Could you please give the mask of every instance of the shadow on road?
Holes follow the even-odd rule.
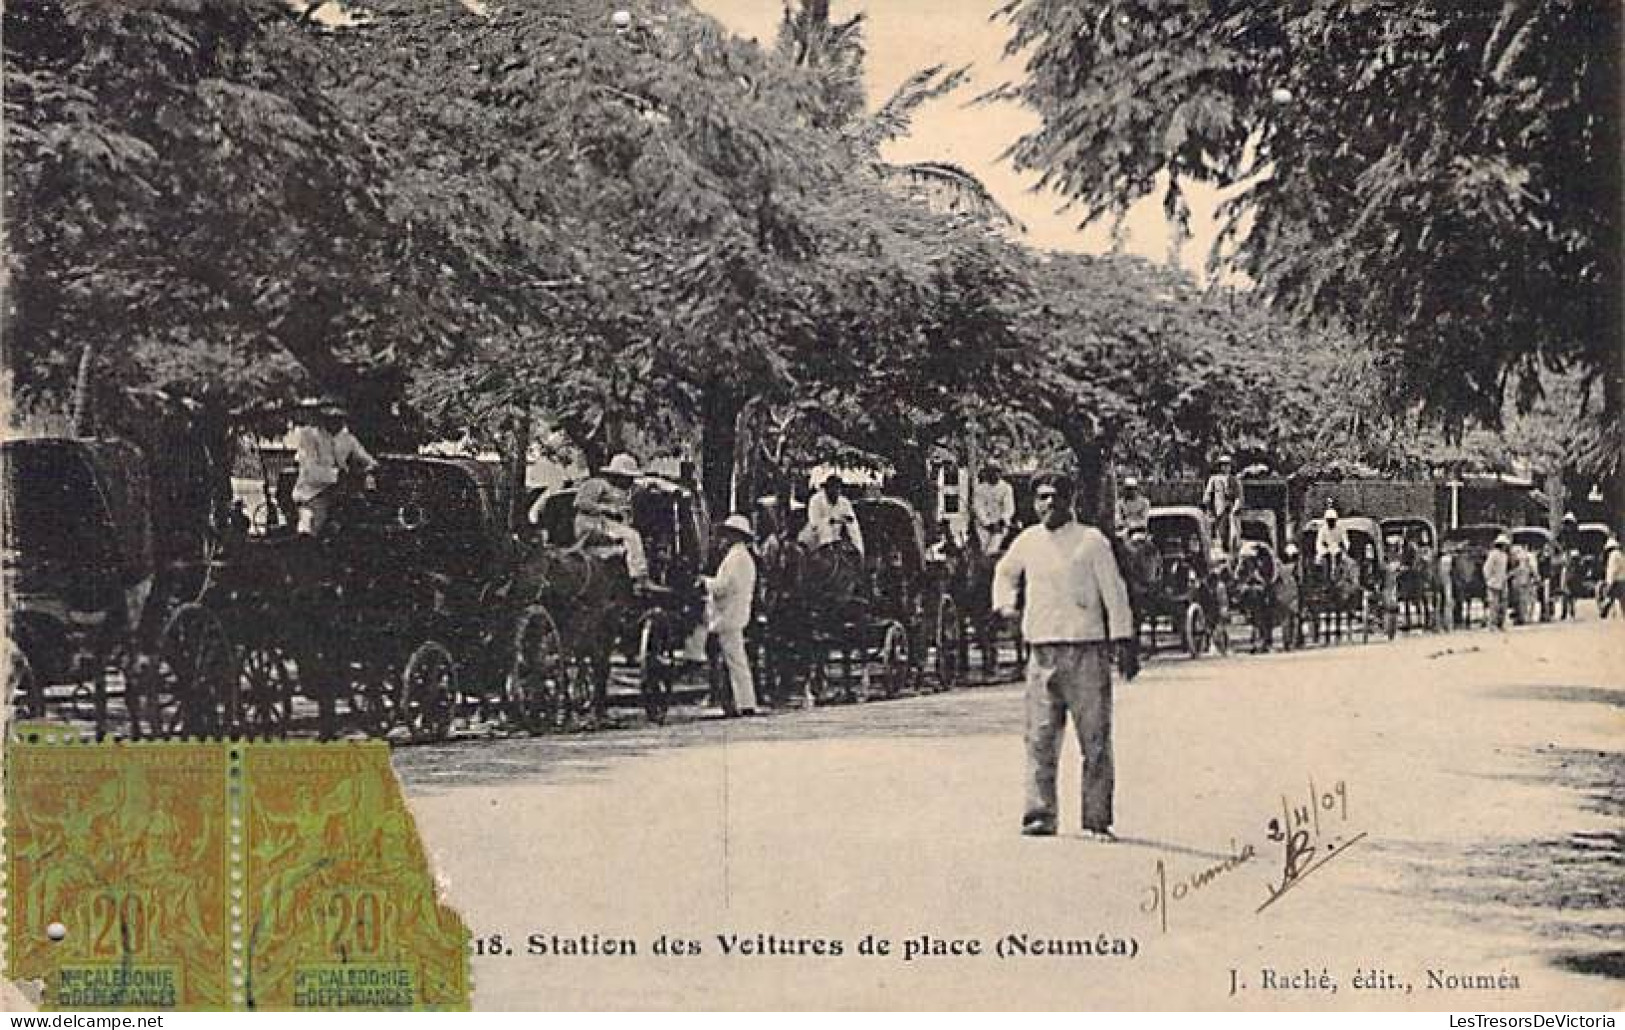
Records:
[[[661,728],[644,724],[598,732],[539,737],[469,738],[440,744],[397,748],[391,757],[395,768],[408,792],[427,793],[438,788],[521,782],[536,784],[578,783],[602,777],[614,763],[687,747],[860,738],[924,739],[1020,733],[1022,715],[1019,686],[1007,684],[857,704],[832,705],[808,710],[788,710],[753,719],[690,718]]]
[[[1387,849],[1400,858],[1411,882],[1400,890],[1410,895],[1418,883],[1465,921],[1530,930],[1562,949],[1552,962],[1572,971],[1625,980],[1625,920],[1625,828],[1579,830],[1562,837],[1473,846],[1446,852],[1432,845],[1392,845]],[[1495,778],[1540,785],[1557,785],[1578,794],[1581,809],[1604,816],[1617,825],[1625,813],[1625,753],[1545,745],[1510,757],[1513,768]],[[1592,703],[1618,704],[1618,692],[1583,687],[1520,691],[1509,696]],[[1599,943],[1613,946],[1604,950],[1586,950]]]

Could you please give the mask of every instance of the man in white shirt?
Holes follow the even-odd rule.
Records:
[[[1122,489],[1117,499],[1116,520],[1118,534],[1127,535],[1139,530],[1148,531],[1151,505],[1149,498],[1141,493],[1138,479],[1133,476],[1126,476],[1122,482]]]
[[[1605,545],[1605,567],[1603,579],[1598,596],[1599,618],[1606,619],[1614,606],[1620,606],[1621,615],[1625,615],[1625,553],[1616,539],[1610,538]]]
[[[1120,642],[1123,672],[1130,680],[1138,672],[1133,647],[1135,632],[1127,591],[1107,538],[1096,529],[1079,524],[1073,517],[1074,486],[1068,477],[1056,475],[1039,482],[1034,503],[1041,522],[1021,532],[995,569],[992,600],[995,611],[1010,618],[1023,598],[1022,633],[1030,648],[1026,677],[1027,782],[1022,834],[1047,837],[1056,834],[1056,775],[1062,736],[1070,710],[1083,757],[1082,824],[1086,836],[1112,840],[1114,773],[1111,740],[1111,642]]]
[[[1204,486],[1203,506],[1211,515],[1214,521],[1214,530],[1222,546],[1232,555],[1236,553],[1240,527],[1234,515],[1241,502],[1241,485],[1233,470],[1233,459],[1229,454],[1220,456],[1216,467]]]
[[[851,501],[842,494],[844,484],[839,475],[832,474],[824,481],[822,489],[809,499],[807,523],[799,538],[803,544],[816,549],[839,541],[844,538],[850,540],[861,555],[865,550],[861,527]]]
[[[1339,513],[1329,504],[1324,512],[1321,522],[1316,534],[1315,549],[1315,561],[1323,576],[1329,581],[1337,563],[1349,550],[1349,540],[1346,527],[1339,523]]]
[[[330,518],[339,490],[341,475],[347,473],[369,474],[377,463],[348,428],[344,408],[335,402],[330,401],[314,405],[315,413],[310,423],[295,428],[295,454],[298,470],[292,497],[297,509],[297,531],[299,535],[313,537],[320,535]]]
[[[971,507],[977,540],[984,554],[996,554],[1001,550],[1015,522],[1016,502],[1012,485],[1002,477],[1001,471],[996,465],[988,464],[979,473]]]
[[[1504,629],[1506,614],[1506,591],[1510,569],[1509,552],[1511,542],[1509,534],[1502,533],[1497,536],[1483,563],[1482,572],[1485,584],[1486,600],[1490,620],[1495,629]]]
[[[707,614],[709,631],[716,636],[727,671],[735,714],[747,716],[757,714],[757,701],[744,634],[750,623],[757,576],[756,564],[749,547],[753,534],[749,518],[741,513],[728,516],[718,529],[726,550],[715,576],[705,578],[708,598]]]

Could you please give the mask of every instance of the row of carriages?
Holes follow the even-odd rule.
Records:
[[[290,511],[291,470],[282,470],[247,527],[221,517],[219,497],[176,496],[153,481],[139,451],[121,441],[34,438],[6,441],[2,451],[7,498],[8,697],[23,719],[67,719],[100,732],[144,739],[208,736],[368,735],[400,740],[436,740],[465,725],[540,733],[603,724],[612,708],[634,705],[657,723],[687,694],[710,692],[719,663],[689,665],[685,646],[702,620],[710,525],[699,496],[682,484],[651,475],[633,490],[633,520],[645,538],[653,586],[635,589],[622,561],[602,558],[574,539],[573,490],[554,491],[537,504],[535,521],[513,532],[494,466],[468,459],[386,454],[373,472],[373,488],[351,492],[321,540],[297,536],[278,511]],[[903,501],[882,498],[858,505],[869,553],[781,554],[753,638],[767,692],[808,691],[823,700],[853,700],[949,686],[958,680],[960,623],[941,563],[928,560],[919,516]]]
[[[1233,555],[1217,546],[1210,516],[1197,506],[1171,505],[1151,509],[1146,546],[1151,560],[1138,562],[1131,548],[1124,558],[1139,589],[1142,643],[1155,650],[1170,641],[1193,657],[1229,646],[1232,619],[1240,618],[1256,646],[1267,646],[1277,629],[1284,644],[1395,636],[1402,630],[1466,627],[1490,617],[1483,571],[1486,556],[1503,533],[1530,557],[1532,568],[1528,609],[1515,605],[1514,618],[1545,622],[1557,617],[1565,592],[1572,598],[1593,596],[1600,588],[1610,527],[1602,522],[1579,523],[1566,541],[1544,526],[1480,522],[1440,530],[1429,514],[1347,515],[1339,519],[1349,542],[1345,576],[1323,574],[1314,559],[1322,518],[1304,519],[1292,535],[1278,510],[1245,507],[1238,512],[1238,545]],[[1297,604],[1292,614],[1272,605],[1275,593],[1262,587],[1286,574],[1284,552],[1289,539],[1299,550]]]
[[[654,587],[635,590],[621,562],[602,560],[574,539],[573,490],[548,493],[516,533],[493,465],[466,459],[397,455],[382,457],[372,490],[356,491],[338,512],[339,528],[319,541],[296,537],[278,511],[290,511],[291,470],[267,476],[267,500],[246,528],[221,518],[222,497],[154,480],[137,449],[116,440],[29,438],[0,445],[5,488],[8,697],[24,718],[64,718],[105,733],[144,738],[366,734],[400,740],[439,740],[460,726],[543,733],[606,723],[613,707],[634,706],[659,723],[673,705],[710,693],[726,705],[717,664],[689,667],[686,645],[705,612],[697,577],[709,565],[709,521],[699,496],[678,482],[647,476],[633,493],[633,519],[646,541]],[[760,692],[779,700],[846,701],[949,688],[971,678],[977,644],[982,675],[995,675],[1020,642],[987,608],[994,556],[928,547],[920,517],[901,499],[871,497],[855,505],[867,546],[802,550],[788,532],[761,553],[762,590],[752,634]],[[1456,605],[1483,601],[1482,558],[1501,526],[1475,525],[1440,532],[1427,516],[1367,517],[1347,517],[1354,577],[1342,590],[1305,581],[1300,612],[1282,635],[1331,638],[1437,624],[1437,553],[1457,553]],[[1256,629],[1269,627],[1267,613],[1250,609],[1246,581],[1264,555],[1277,564],[1289,530],[1280,511],[1259,507],[1241,513],[1239,554],[1217,557],[1208,515],[1195,506],[1167,505],[1152,510],[1146,554],[1127,555],[1144,644],[1153,652],[1171,643],[1194,657],[1227,640],[1230,616],[1219,583]],[[1606,526],[1582,526],[1579,578],[1598,578]],[[1544,562],[1555,546],[1543,528],[1525,526],[1512,534]],[[1312,555],[1317,521],[1296,528],[1300,551]],[[1555,585],[1543,571],[1541,615],[1551,615]]]

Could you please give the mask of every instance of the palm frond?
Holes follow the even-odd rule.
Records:
[[[874,151],[885,143],[906,135],[911,127],[914,114],[925,103],[949,93],[963,85],[969,78],[970,65],[946,72],[944,65],[939,64],[918,70],[909,76],[875,113],[855,125],[850,135],[859,146]]]

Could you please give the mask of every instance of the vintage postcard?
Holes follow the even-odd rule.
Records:
[[[1613,1012],[1625,1004],[1625,361],[1620,304],[1620,6],[1611,0],[1257,4],[1094,0],[24,0],[4,9],[5,242],[0,527],[4,545],[4,1009],[65,1011],[925,1010]]]

